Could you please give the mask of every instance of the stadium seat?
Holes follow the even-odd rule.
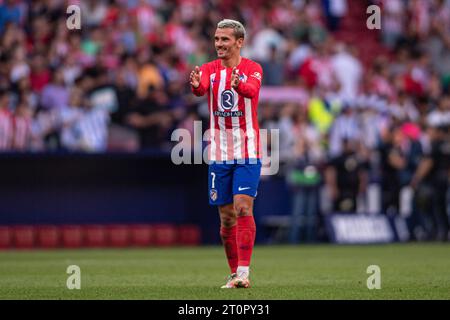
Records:
[[[61,227],[62,241],[62,243],[63,247],[68,248],[78,248],[82,246],[83,244],[83,231],[81,227],[76,225],[67,225]]]
[[[154,226],[155,234],[155,242],[156,246],[162,246],[164,247],[169,246],[173,246],[177,244],[177,229],[174,225],[168,224],[160,224]]]
[[[155,242],[154,231],[153,227],[150,225],[131,225],[130,228],[131,245],[135,246],[139,246],[141,247],[154,245]]]
[[[41,226],[37,227],[37,245],[42,248],[55,248],[60,246],[61,244],[60,231],[59,227],[48,225],[44,226]]]
[[[0,249],[7,249],[11,247],[12,245],[12,235],[11,228],[6,226],[0,226]]]
[[[85,243],[86,247],[104,247],[107,245],[106,238],[106,231],[104,226],[100,225],[88,225],[83,227],[85,231]]]
[[[200,244],[201,240],[201,233],[200,228],[196,225],[182,225],[178,227],[178,244],[185,246],[196,246]]]
[[[13,242],[15,247],[19,249],[30,249],[34,247],[35,245],[35,228],[32,226],[27,226],[23,225],[21,226],[17,226],[13,227]]]
[[[113,247],[126,247],[130,245],[130,231],[128,226],[124,225],[111,225],[107,227],[107,245]]]

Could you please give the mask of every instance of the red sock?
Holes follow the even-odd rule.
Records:
[[[238,262],[238,266],[249,266],[254,245],[256,232],[256,228],[254,218],[251,214],[251,216],[241,216],[237,217],[237,247],[239,260]]]
[[[220,233],[225,250],[226,255],[231,272],[235,274],[238,266],[238,254],[236,238],[237,229],[236,225],[230,228],[221,227]]]

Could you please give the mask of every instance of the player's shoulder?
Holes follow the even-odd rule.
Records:
[[[244,62],[244,63],[247,69],[247,71],[250,77],[253,77],[260,81],[262,80],[263,69],[262,68],[260,64],[252,60],[246,58],[242,58],[245,59]]]

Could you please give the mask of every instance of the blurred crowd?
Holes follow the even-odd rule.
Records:
[[[193,131],[193,120],[202,120],[206,130],[208,114],[206,101],[193,96],[188,86],[188,75],[192,68],[216,58],[212,38],[218,21],[226,17],[243,21],[248,35],[242,55],[258,61],[264,69],[263,90],[281,86],[292,88],[301,98],[277,97],[273,100],[261,98],[259,112],[261,128],[280,130],[281,175],[285,176],[294,194],[293,212],[312,236],[320,200],[319,187],[325,185],[335,211],[356,212],[361,195],[370,193],[369,185],[375,181],[381,185],[381,206],[375,209],[393,215],[402,211],[428,212],[428,215],[415,215],[426,239],[447,239],[449,230],[448,207],[450,96],[450,0],[241,0],[171,0],[0,0],[0,152],[65,151],[101,152],[105,151],[170,150],[174,143],[170,141],[171,132],[178,127]],[[389,54],[376,56],[369,64],[363,63],[358,43],[341,41],[338,36],[356,1],[364,7],[375,4],[382,8],[382,24],[375,45],[388,50]],[[81,30],[69,30],[66,25],[68,5],[79,5],[81,9]],[[414,191],[414,206],[402,205],[402,195],[408,196],[406,185]]]

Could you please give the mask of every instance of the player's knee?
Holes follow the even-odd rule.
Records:
[[[232,208],[230,209],[222,209],[220,212],[221,225],[226,228],[230,228],[234,226],[236,223],[236,215]]]
[[[235,210],[238,216],[247,216],[252,215],[252,208],[251,204],[247,201],[238,200],[235,204]]]
[[[233,216],[222,216],[221,219],[221,225],[226,228],[230,228],[234,226],[236,223],[236,218]]]

